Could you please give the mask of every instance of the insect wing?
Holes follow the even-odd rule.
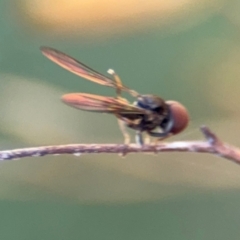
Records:
[[[46,47],[41,47],[41,50],[44,55],[49,59],[60,66],[69,71],[77,75],[82,77],[99,84],[116,88],[116,82],[111,79],[92,69],[84,64],[65,54],[59,51],[52,48]],[[123,87],[123,89],[128,89],[125,87]]]
[[[131,114],[145,114],[146,112],[145,110],[134,106],[128,103],[125,99],[121,98],[121,99],[96,95],[84,93],[71,93],[62,96],[62,101],[68,105],[83,110],[98,112],[112,113]]]

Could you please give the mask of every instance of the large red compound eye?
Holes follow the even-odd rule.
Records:
[[[172,115],[173,121],[173,126],[171,131],[169,131],[173,134],[177,134],[184,130],[187,126],[189,122],[189,115],[187,109],[180,103],[176,101],[173,101],[169,100],[171,101],[166,101],[166,102],[170,107]]]

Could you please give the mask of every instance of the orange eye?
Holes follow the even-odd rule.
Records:
[[[172,101],[170,100],[165,102],[169,105],[172,112],[172,115],[174,122],[171,132],[173,134],[177,134],[184,130],[187,126],[189,122],[189,115],[187,109],[180,103],[176,101]]]

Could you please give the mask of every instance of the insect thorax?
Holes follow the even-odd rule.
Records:
[[[153,95],[141,95],[141,97],[140,95],[135,103],[134,101],[134,105],[138,107],[149,111],[148,112],[147,114],[134,114],[130,116],[124,116],[131,121],[126,121],[126,125],[131,128],[136,130],[143,131],[150,131],[158,127],[162,128],[162,123],[167,120],[168,113],[169,109],[167,105],[164,100],[157,96]]]

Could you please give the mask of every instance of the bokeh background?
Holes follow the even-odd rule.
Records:
[[[168,141],[203,139],[198,129],[200,125],[206,124],[226,142],[239,146],[240,118],[239,98],[240,80],[240,3],[236,0],[161,0],[145,1],[133,0],[127,1],[101,0],[0,0],[0,146],[1,150],[52,144],[83,143],[121,143],[123,139],[115,118],[109,115],[78,111],[61,103],[60,98],[64,93],[79,92],[86,92],[103,95],[114,96],[115,92],[111,89],[84,80],[60,68],[42,56],[39,46],[49,46],[61,50],[103,73],[111,67],[120,75],[125,84],[141,93],[150,93],[157,94],[165,98],[179,101],[187,107],[191,116],[191,121],[187,130]],[[129,155],[124,158],[114,155],[53,156],[49,157],[23,159],[19,161],[2,162],[0,169],[0,235],[3,240],[18,239],[52,239],[126,239],[197,239],[239,239],[240,201],[240,166],[212,155],[181,153],[155,155]]]

